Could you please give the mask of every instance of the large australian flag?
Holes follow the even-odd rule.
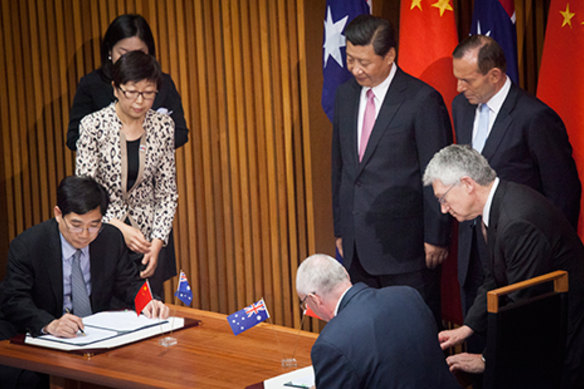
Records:
[[[326,11],[324,23],[323,44],[323,86],[321,104],[330,121],[333,121],[335,92],[338,86],[349,79],[351,75],[346,68],[346,54],[345,49],[346,43],[344,34],[344,30],[351,20],[360,14],[370,14],[370,6],[366,0],[326,0]]]
[[[489,36],[496,40],[502,48],[505,54],[507,65],[507,74],[516,85],[518,81],[517,52],[516,15],[515,13],[514,0],[475,0],[474,5],[473,17],[471,31],[474,34],[480,34]]]

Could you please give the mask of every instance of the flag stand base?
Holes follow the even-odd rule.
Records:
[[[165,347],[170,347],[176,345],[178,342],[176,338],[171,336],[166,336],[159,340],[159,344]]]
[[[294,358],[284,358],[281,360],[281,364],[283,368],[291,367],[296,368],[297,366],[297,360]]]

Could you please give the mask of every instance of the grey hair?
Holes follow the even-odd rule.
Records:
[[[434,181],[438,180],[444,185],[452,185],[460,181],[461,178],[466,176],[472,179],[480,185],[485,186],[492,182],[496,177],[496,173],[490,166],[487,161],[480,153],[473,149],[468,145],[462,145],[452,144],[442,149],[434,155],[426,167],[423,179],[424,186],[431,185]]]
[[[323,296],[327,296],[331,292],[335,290],[337,286],[349,281],[349,277],[343,266],[336,259],[324,254],[314,254],[305,259],[298,268],[296,276],[296,289],[299,295],[306,295],[313,293]]]

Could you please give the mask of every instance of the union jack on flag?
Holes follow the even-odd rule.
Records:
[[[234,334],[237,335],[247,330],[269,318],[269,314],[263,298],[257,302],[250,305],[228,316],[227,315],[227,320]]]
[[[191,289],[188,281],[184,272],[181,270],[179,278],[179,282],[175,296],[180,300],[186,305],[190,305],[192,301],[193,297],[193,293]]]

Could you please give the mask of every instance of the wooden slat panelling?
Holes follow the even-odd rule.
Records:
[[[101,37],[111,20],[120,13],[140,13],[150,22],[155,38],[158,58],[164,71],[170,73],[182,97],[190,133],[189,142],[176,153],[179,200],[174,230],[178,267],[186,272],[196,296],[192,306],[228,314],[264,296],[275,323],[296,326],[301,324],[293,282],[299,261],[316,250],[332,246],[332,235],[320,226],[332,224],[319,215],[328,215],[329,200],[314,194],[330,188],[329,171],[311,163],[316,154],[319,165],[330,152],[327,142],[312,142],[330,133],[330,123],[310,128],[320,103],[320,88],[313,75],[320,72],[324,0],[318,7],[306,0],[0,0],[0,67],[1,171],[2,185],[0,193],[3,226],[1,239],[6,242],[28,227],[52,216],[57,182],[74,171],[74,154],[64,146],[70,106],[80,77],[99,66]],[[549,1],[517,0],[521,84],[534,92]],[[467,6],[457,14],[459,26],[469,26],[471,7]],[[380,5],[379,12],[393,12],[399,8],[399,0]],[[175,279],[165,289],[168,300],[174,302]],[[318,29],[305,23],[318,8]]]

